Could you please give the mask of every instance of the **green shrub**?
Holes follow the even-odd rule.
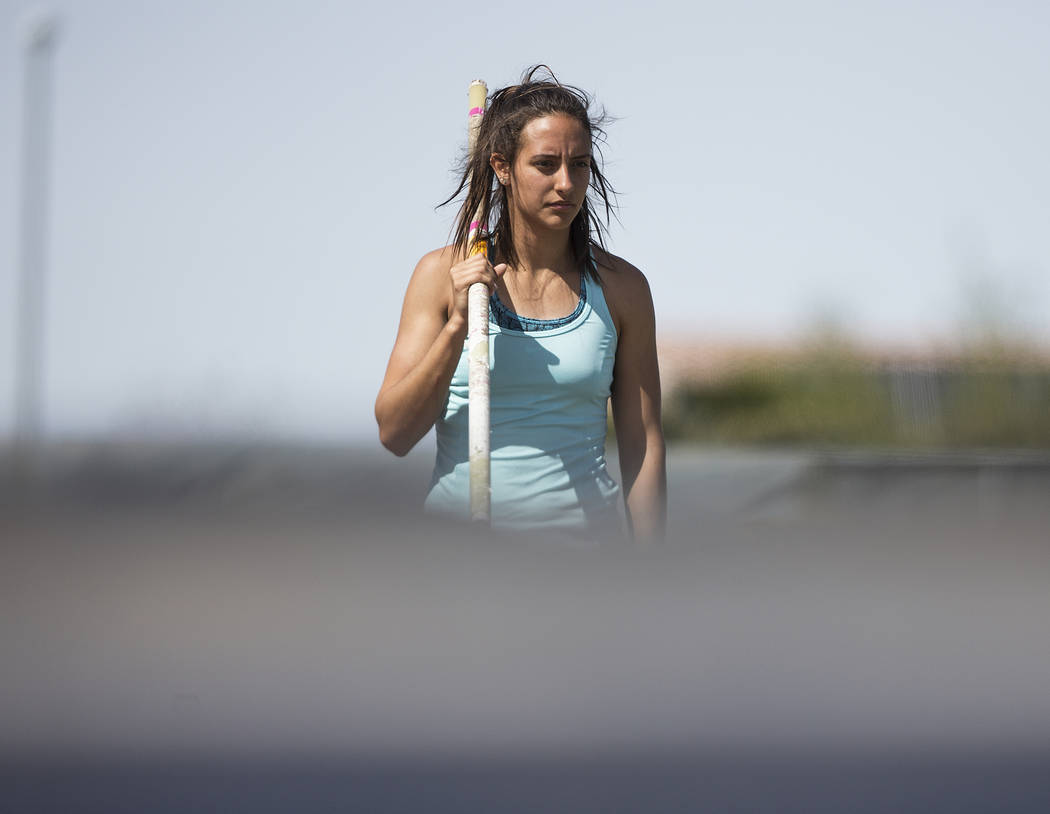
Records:
[[[784,365],[768,362],[746,364],[715,380],[702,382],[684,382],[667,395],[663,421],[668,439],[734,444],[941,447],[1050,447],[1050,368],[1021,365],[1009,361],[965,360],[921,365],[875,365],[855,354],[812,352]]]

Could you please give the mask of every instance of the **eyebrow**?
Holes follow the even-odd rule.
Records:
[[[532,156],[533,159],[538,158],[561,158],[560,154],[552,153],[539,153]],[[590,152],[584,154],[580,154],[570,157],[570,160],[589,159],[593,156]]]

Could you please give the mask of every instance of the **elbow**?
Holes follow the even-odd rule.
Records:
[[[409,445],[392,440],[383,439],[381,435],[381,442],[386,449],[398,457],[405,457],[411,450],[413,445]]]
[[[380,441],[383,447],[398,457],[403,457],[409,453],[414,446],[414,442],[406,438],[403,434],[392,432],[389,428],[385,427],[380,422],[379,433]]]
[[[397,426],[388,420],[384,421],[377,416],[377,422],[379,426],[379,439],[383,447],[398,457],[404,457],[412,450],[421,437],[420,435],[414,435],[411,430],[402,426]]]
[[[375,416],[378,426],[379,440],[383,447],[398,457],[404,457],[414,447],[414,442],[406,442],[404,434],[393,427],[388,417],[384,418],[384,411],[378,398],[375,409]]]
[[[403,457],[408,451],[398,437],[398,433],[392,427],[384,405],[383,393],[381,391],[376,400],[374,408],[374,415],[378,428],[379,440],[383,447],[398,457]]]
[[[378,426],[379,439],[384,448],[400,458],[406,456],[427,433],[433,425],[433,420],[428,424],[421,424],[414,415],[405,415],[397,410],[395,405],[381,399],[376,403],[375,415]]]

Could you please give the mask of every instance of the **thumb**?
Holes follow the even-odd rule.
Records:
[[[508,268],[508,264],[504,263],[501,263],[493,267],[493,270],[497,277],[498,278],[502,276],[506,272]]]

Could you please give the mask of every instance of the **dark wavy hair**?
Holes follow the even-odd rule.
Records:
[[[565,114],[577,120],[587,133],[591,145],[590,178],[588,191],[581,209],[570,225],[570,245],[575,260],[594,280],[598,280],[596,265],[590,250],[595,243],[604,249],[608,224],[616,209],[615,192],[601,171],[604,163],[601,147],[607,139],[603,127],[610,119],[604,109],[591,113],[592,99],[579,88],[561,84],[548,66],[541,64],[526,69],[519,84],[498,89],[489,96],[487,109],[482,119],[475,148],[462,164],[457,189],[440,206],[449,204],[467,191],[453,231],[453,244],[462,255],[469,250],[471,224],[477,212],[484,236],[495,248],[501,260],[513,265],[519,262],[512,238],[507,188],[498,183],[489,160],[493,153],[503,154],[513,166],[519,150],[522,130],[532,119],[553,114]],[[604,219],[598,214],[603,209]]]

